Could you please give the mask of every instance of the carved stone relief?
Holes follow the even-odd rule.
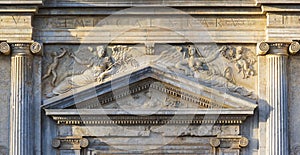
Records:
[[[247,49],[241,46],[234,47],[230,46],[226,48],[228,49],[224,51],[222,51],[222,54],[226,59],[235,64],[235,67],[237,71],[238,69],[238,73],[242,73],[243,74],[243,78],[249,78],[250,76],[254,76],[255,74],[254,66],[253,66],[256,62],[255,56],[254,53],[253,53]]]
[[[164,71],[196,80],[200,83],[207,85],[211,87],[220,88],[230,92],[254,99],[256,98],[253,92],[254,88],[251,84],[246,84],[250,82],[256,74],[255,66],[256,60],[252,47],[245,46],[227,45],[220,46],[212,45],[154,45],[154,43],[146,43],[143,45],[86,45],[78,47],[59,47],[55,46],[50,48],[46,53],[45,62],[47,64],[43,75],[46,97],[51,97],[65,93],[73,89],[85,86],[92,83],[96,83],[100,84],[113,78],[117,75],[139,69],[148,66],[156,66]],[[176,102],[170,101],[167,106],[178,106]],[[52,78],[49,81],[45,78]],[[145,96],[150,93],[145,92]],[[143,105],[147,107],[152,105]]]
[[[59,95],[67,92],[75,88],[81,87],[94,82],[101,82],[105,78],[119,72],[121,70],[126,70],[127,67],[138,67],[139,65],[137,61],[133,59],[129,52],[131,49],[127,46],[116,45],[118,46],[107,47],[112,49],[111,55],[107,54],[107,50],[104,46],[100,46],[92,47],[90,46],[82,50],[88,51],[88,52],[94,54],[88,58],[84,60],[78,56],[72,51],[68,51],[68,59],[71,59],[71,64],[74,63],[84,66],[83,71],[79,71],[75,68],[73,68],[73,71],[68,70],[66,74],[60,81],[56,83],[57,75],[56,70],[59,62],[59,58],[65,57],[67,50],[61,47],[62,52],[60,54],[54,53],[53,59],[50,65],[48,65],[47,73],[43,76],[43,80],[44,79],[50,76],[51,73],[53,77],[51,84],[54,87],[51,92],[46,95],[47,97],[51,97],[55,95]]]
[[[211,86],[226,88],[228,91],[252,98],[256,98],[255,97],[252,92],[248,90],[243,87],[236,84],[236,78],[234,77],[232,63],[234,65],[239,74],[241,71],[243,74],[243,79],[245,79],[255,75],[254,64],[256,61],[253,53],[248,50],[250,49],[243,48],[239,46],[235,48],[230,46],[223,46],[216,49],[212,52],[212,47],[207,47],[203,50],[211,53],[205,56],[204,55],[199,48],[192,46],[187,46],[187,48],[177,47],[175,51],[167,51],[163,52],[155,62],[165,64],[170,62],[174,63],[170,65],[167,68],[177,73],[181,73],[194,78]],[[223,62],[222,57],[231,62],[231,66]],[[222,56],[220,56],[222,52]]]

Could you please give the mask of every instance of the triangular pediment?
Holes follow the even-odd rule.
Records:
[[[162,69],[156,66],[146,66],[148,67],[139,68],[129,73],[119,74],[107,81],[99,84],[95,83],[72,91],[65,94],[44,100],[43,108],[48,110],[53,109],[97,109],[101,108],[113,110],[130,109],[134,111],[143,110],[174,110],[179,109],[202,110],[206,109],[215,110],[221,109],[227,111],[244,111],[244,114],[252,114],[256,106],[255,101],[246,97],[228,93],[226,90],[216,89],[203,84],[188,77],[169,73]]]
[[[47,116],[51,116],[58,124],[75,125],[86,124],[97,125],[95,124],[103,125],[119,124],[128,125],[142,125],[151,124],[156,125],[168,123],[175,124],[201,124],[205,123],[234,124],[241,124],[249,115],[253,115],[256,107],[255,101],[246,97],[228,93],[224,90],[215,89],[185,76],[177,75],[167,72],[156,66],[146,66],[148,67],[138,68],[130,73],[119,74],[104,82],[87,86],[62,95],[45,100],[42,107],[45,111]]]

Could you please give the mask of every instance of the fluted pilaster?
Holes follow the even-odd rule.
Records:
[[[268,125],[269,131],[268,135],[270,144],[269,145],[269,155],[288,155],[288,142],[289,144],[288,137],[288,109],[287,104],[288,106],[287,95],[287,73],[286,75],[287,67],[287,56],[281,55],[268,55],[267,57],[268,61],[269,73],[268,97],[268,101],[270,105],[270,113],[268,121]]]
[[[32,144],[30,138],[30,126],[32,126],[31,118],[30,113],[32,97],[32,57],[29,50],[29,44],[13,44],[13,54],[11,58],[11,91],[10,124],[11,122],[10,129],[10,155],[26,155],[32,154],[32,149],[33,151]]]
[[[289,155],[289,150],[288,127],[288,98],[287,69],[287,62],[289,54],[289,48],[290,44],[284,43],[266,43],[264,42],[259,45],[258,55],[266,55],[267,59],[267,65],[268,70],[267,73],[268,77],[267,90],[267,100],[269,104],[269,115],[267,121],[267,154],[270,155]],[[291,51],[290,47],[290,53],[294,54],[297,52]]]
[[[32,114],[31,109],[33,109],[33,75],[32,69],[33,65],[33,57],[32,53],[36,52],[36,47],[33,47],[38,43],[31,44],[25,43],[27,44],[11,44],[12,49],[11,64],[11,89],[10,112],[10,155],[29,155],[33,154],[34,147],[33,142],[33,133],[31,133],[33,128],[33,118]]]

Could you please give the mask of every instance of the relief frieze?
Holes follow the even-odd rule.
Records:
[[[44,92],[48,98],[66,93],[73,89],[82,87],[94,83],[101,84],[117,77],[129,73],[134,70],[138,70],[149,66],[156,67],[164,72],[189,79],[198,81],[200,85],[203,84],[213,88],[220,88],[235,94],[251,98],[255,98],[253,86],[250,86],[255,79],[256,73],[256,58],[254,54],[253,47],[242,46],[238,45],[192,45],[188,44],[182,45],[165,45],[150,43],[145,44],[131,45],[83,45],[74,49],[75,46],[63,47],[52,46],[45,54],[45,65],[43,78],[44,84]],[[177,108],[185,105],[181,103],[165,97],[164,101],[150,102],[142,106],[147,107],[154,107],[158,104],[165,107]],[[145,100],[152,100],[150,93],[156,92],[144,92]],[[141,96],[135,96],[138,98]]]

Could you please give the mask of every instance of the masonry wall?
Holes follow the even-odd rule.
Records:
[[[200,21],[206,33],[210,34],[212,40],[219,44],[234,44],[250,46],[254,49],[256,44],[261,41],[280,42],[289,42],[300,39],[299,29],[300,27],[300,9],[299,2],[295,0],[284,1],[258,0],[247,0],[241,1],[235,0],[229,1],[212,1],[207,4],[203,2],[175,3],[171,1],[147,3],[142,1],[115,1],[116,8],[112,7],[104,1],[84,1],[87,3],[82,3],[82,1],[59,0],[55,1],[49,0],[45,0],[43,6],[33,4],[41,2],[37,0],[29,2],[35,7],[24,6],[18,5],[29,3],[28,1],[13,1],[16,7],[8,7],[8,3],[4,0],[0,0],[0,11],[4,13],[0,15],[0,20],[6,24],[0,24],[0,40],[11,42],[25,41],[29,42],[33,40],[44,43],[44,49],[51,46],[58,46],[54,50],[65,47],[83,44],[92,43],[88,40],[85,40],[85,32],[93,28],[98,22],[123,8],[132,7],[135,2],[137,6],[154,5],[163,5],[176,7],[176,9],[184,11]],[[241,134],[247,137],[250,141],[248,147],[243,150],[243,154],[263,154],[264,150],[266,146],[267,138],[264,134],[266,126],[265,122],[267,118],[264,113],[267,109],[265,98],[266,75],[265,68],[266,62],[265,58],[260,58],[258,73],[260,73],[252,87],[261,98],[258,102],[259,107],[257,109],[255,115],[248,118],[241,128]],[[291,154],[300,154],[300,121],[299,117],[300,109],[300,77],[300,55],[289,56],[288,76],[289,92],[289,128],[290,146]],[[8,154],[9,140],[9,115],[10,93],[10,61],[11,57],[0,54],[0,127],[0,154]],[[39,115],[36,115],[34,127],[38,134],[42,129],[45,137],[52,138],[56,133],[53,121],[39,112],[39,107],[42,103],[41,74],[45,73],[41,57],[35,57],[35,95],[35,112]],[[53,150],[51,147],[51,139],[41,139],[39,136],[34,140],[38,143],[35,147],[37,152],[44,154],[51,154]],[[134,31],[126,36],[126,43],[136,43],[135,34],[145,35],[147,33]],[[122,30],[122,26],[129,24],[121,21],[116,17],[111,24],[115,27],[114,31]],[[104,30],[94,31],[98,38],[104,37],[108,34]],[[173,43],[180,43],[184,41],[179,38],[174,37],[164,42]],[[162,39],[169,31],[159,31],[158,38]],[[175,25],[175,29],[186,28],[182,25],[188,25],[187,23]],[[97,40],[92,44],[105,42],[112,39],[103,38],[105,40]],[[142,9],[140,12],[131,12],[134,14],[144,13]],[[207,40],[199,40],[199,42],[205,44]],[[27,13],[20,13],[17,9],[24,11]],[[215,6],[209,9],[205,6]],[[39,7],[39,11],[32,11]],[[19,12],[18,14],[12,13],[13,11]],[[1,5],[7,6],[2,8]],[[164,18],[168,18],[167,14]],[[118,42],[125,38],[121,38]],[[39,141],[43,141],[41,145]]]
[[[10,91],[10,57],[5,56],[1,55],[0,58],[0,108],[1,106],[0,111],[1,116],[0,119],[0,145],[0,154],[8,154],[9,142],[9,111]]]

